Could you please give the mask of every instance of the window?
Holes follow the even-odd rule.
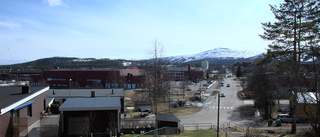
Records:
[[[12,115],[13,119],[11,120],[13,120],[13,124],[16,125],[20,124],[19,123],[19,119],[18,121],[19,115],[19,111],[14,111]]]
[[[28,117],[32,117],[32,105],[28,105],[30,106],[27,106],[27,115]]]

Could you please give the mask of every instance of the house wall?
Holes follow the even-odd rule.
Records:
[[[144,87],[143,84],[145,81],[144,82],[145,77],[144,79],[145,76],[126,76],[124,77],[125,81],[124,85],[123,85],[125,89],[131,89],[142,88]]]
[[[46,110],[46,92],[43,93],[36,97],[32,99],[35,102],[32,105],[32,117],[29,117],[28,120],[28,126],[30,126],[39,120],[41,116],[41,112],[45,110]],[[25,111],[25,113],[23,114],[27,115],[27,109],[26,107],[22,109],[26,110]]]
[[[10,120],[11,122],[10,117],[11,119],[11,114],[12,113],[9,112],[5,113],[6,114],[0,116],[0,124],[1,122],[0,127],[0,137],[10,137],[12,136],[11,133],[12,132],[10,126],[11,128]]]
[[[26,118],[27,126],[28,127],[29,127],[39,120],[41,112],[44,110],[46,102],[45,101],[46,96],[45,92],[30,100],[29,101],[33,100],[34,102],[35,103],[31,104],[32,108],[32,115],[31,117],[27,117],[27,107],[22,108],[18,110],[17,110],[19,114],[19,118],[23,119],[24,121]],[[12,111],[10,111],[0,116],[0,137],[9,137],[13,136],[11,120],[12,115]]]
[[[191,80],[195,80],[199,78],[204,78],[205,77],[204,72],[205,71],[190,71],[190,76]]]
[[[316,108],[317,108],[317,104],[303,104],[299,103],[298,105],[297,103],[297,113],[296,115],[301,118],[307,118],[306,115],[306,111],[307,113],[308,114],[312,117],[308,117],[310,118],[316,118],[317,113]]]
[[[168,74],[169,79],[174,80],[179,80],[180,81],[181,80],[188,79],[187,75],[188,77],[188,71],[169,71]]]
[[[159,128],[164,127],[178,127],[178,123],[176,122],[163,121],[159,121],[159,127],[158,125]]]
[[[121,88],[130,89],[143,88],[143,84],[145,81],[145,76],[141,75],[142,76],[135,76],[131,75],[127,76],[120,76],[120,72],[118,71],[94,71],[96,70],[88,71],[84,71],[78,70],[80,71],[72,70],[53,70],[49,71],[44,71],[42,76],[36,75],[31,75],[31,82],[32,86],[38,86],[45,83],[44,82],[44,81],[51,86],[49,87],[51,88],[60,89],[77,88],[102,88],[100,87],[107,88]],[[71,83],[70,79],[72,79]]]
[[[56,70],[52,71],[44,71],[43,73],[43,77],[47,82],[50,86],[52,88],[62,88],[77,87],[88,87],[86,88],[98,86],[105,87],[106,83],[108,83],[112,81],[115,77],[120,77],[119,75],[119,71],[72,71],[74,70],[66,71],[60,70]],[[72,79],[71,83],[70,79]]]

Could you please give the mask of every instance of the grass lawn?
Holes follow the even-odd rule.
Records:
[[[212,137],[217,136],[217,132],[211,129],[207,130],[191,130],[183,131],[185,132],[179,135],[168,135],[168,137]]]
[[[178,117],[181,116],[189,115],[194,114],[198,112],[203,108],[199,107],[179,107],[177,108],[172,108],[171,114],[173,114]]]

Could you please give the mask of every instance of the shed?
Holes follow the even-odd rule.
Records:
[[[178,123],[180,122],[180,118],[179,120],[175,115],[171,114],[158,113],[157,119],[158,121],[158,125],[159,129],[161,127],[178,127]]]
[[[94,98],[69,98],[58,108],[61,112],[62,118],[62,134],[69,136],[86,136],[92,133],[94,135],[115,136],[119,136],[120,130],[120,118],[119,114],[120,114],[121,105],[119,97],[98,97]]]
[[[158,113],[157,118],[158,124],[158,128],[164,128],[163,130],[159,131],[159,135],[163,135],[178,134],[180,133],[179,125],[180,119],[178,119],[175,115],[171,114],[168,114]],[[168,128],[165,128],[166,127]]]

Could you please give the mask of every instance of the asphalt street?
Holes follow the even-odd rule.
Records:
[[[220,110],[219,125],[221,125],[225,123],[226,122],[233,121],[231,122],[238,123],[245,122],[240,119],[240,114],[237,108],[245,102],[240,99],[238,99],[236,94],[238,90],[242,90],[242,88],[239,83],[233,80],[235,78],[226,78],[228,79],[224,79],[224,86],[219,89],[215,89],[216,86],[212,86],[211,88],[205,90],[205,94],[209,94],[215,90],[219,90],[221,94],[222,93],[225,93],[226,96],[220,98]],[[182,124],[185,125],[185,129],[188,130],[188,126],[186,125],[193,125],[197,124],[200,125],[199,128],[204,129],[209,128],[210,122],[215,128],[217,124],[218,110],[218,96],[216,95],[214,96],[210,96],[206,101],[204,104],[207,104],[202,110],[197,113],[192,115],[178,117],[180,119]],[[226,87],[228,83],[229,85],[230,83],[230,87]],[[220,87],[220,83],[215,83],[219,85]],[[201,125],[205,125],[202,128]],[[190,130],[195,128],[190,128]]]

